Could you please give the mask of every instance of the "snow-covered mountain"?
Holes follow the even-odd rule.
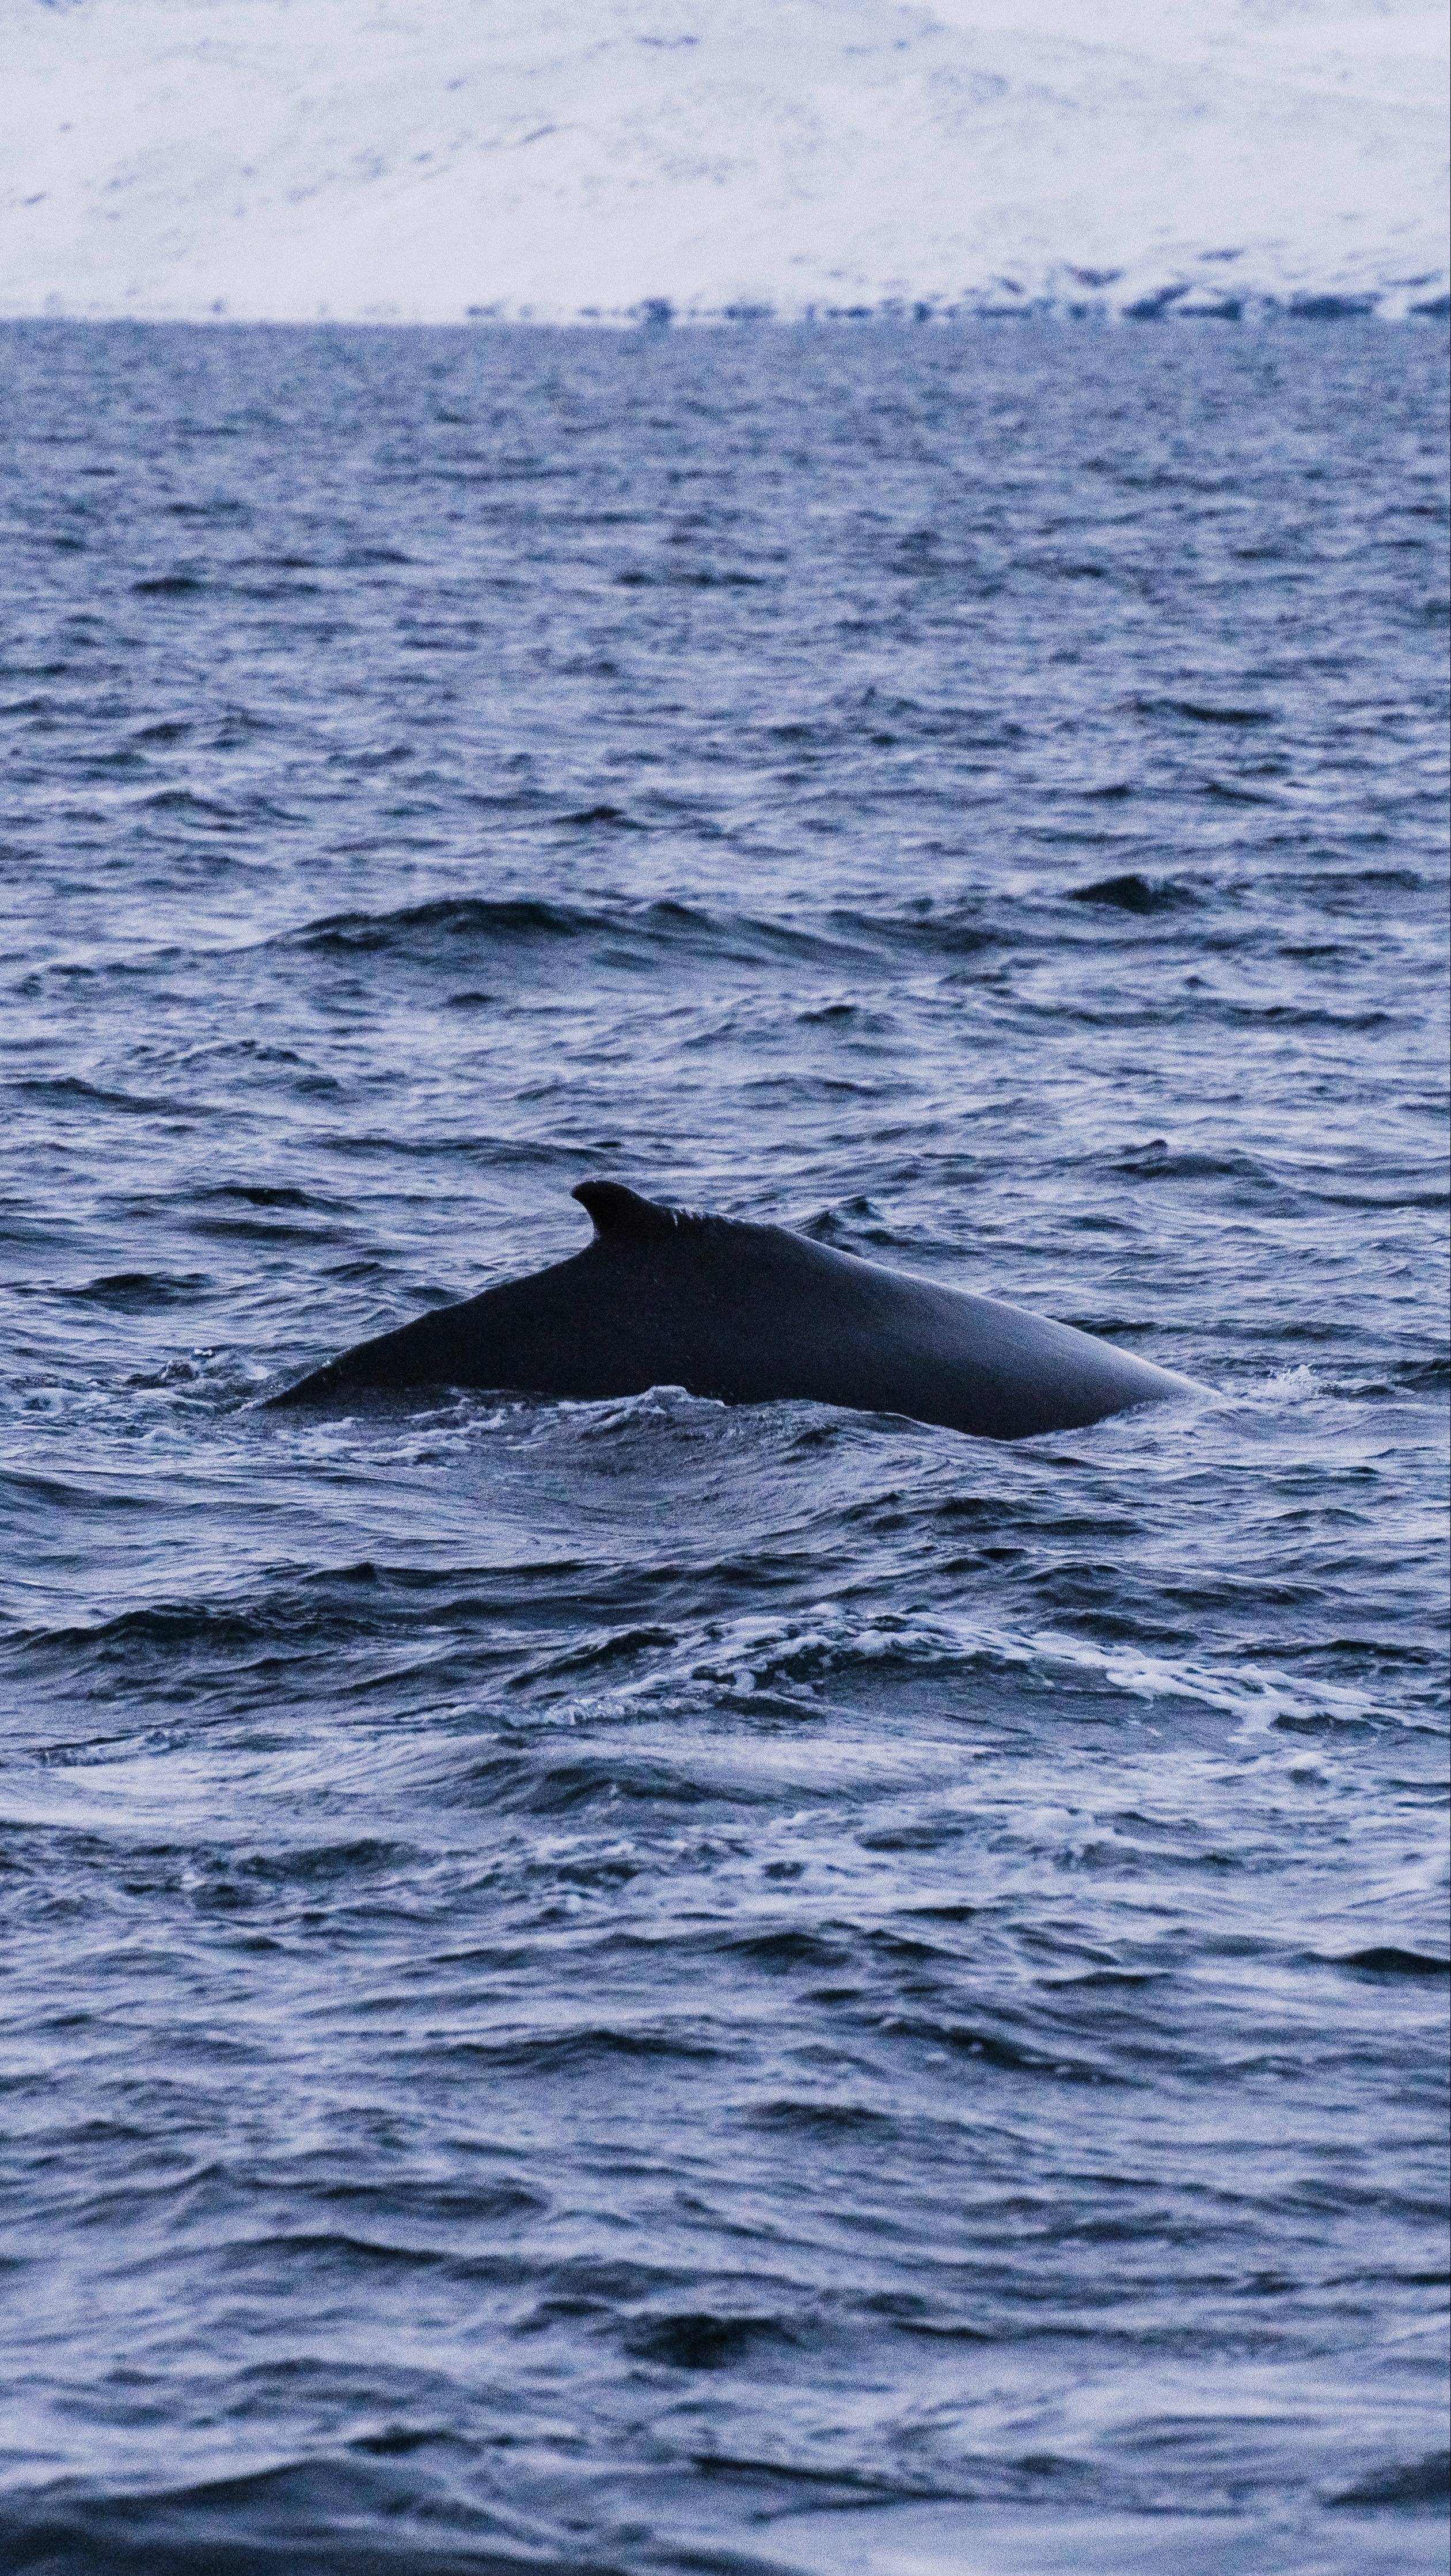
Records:
[[[0,0],[0,313],[456,320],[477,313],[564,320],[588,314],[840,311],[899,303],[947,310],[1054,302],[1232,308],[1258,299],[1362,298],[1395,312],[1446,295],[1446,13],[1419,0],[726,0]]]

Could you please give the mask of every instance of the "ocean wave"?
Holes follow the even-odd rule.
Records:
[[[324,952],[426,954],[435,943],[506,952],[578,942],[598,948],[604,964],[624,948],[649,957],[663,951],[765,958],[830,954],[832,939],[765,918],[719,913],[672,899],[582,905],[540,898],[452,896],[377,913],[332,915],[279,935],[275,944]]]
[[[1131,872],[1068,890],[1069,900],[1082,904],[1106,907],[1141,916],[1174,913],[1201,900],[1195,889],[1173,880],[1156,880]]]
[[[1134,1642],[1102,1643],[1061,1630],[1020,1630],[944,1612],[853,1612],[838,1603],[823,1603],[818,1609],[782,1619],[748,1615],[672,1645],[649,1671],[613,1685],[580,1706],[643,1706],[723,1690],[736,1700],[809,1689],[824,1681],[892,1667],[946,1677],[971,1671],[991,1671],[1039,1683],[1072,1680],[1138,1701],[1185,1700],[1234,1720],[1239,1730],[1253,1734],[1314,1721],[1353,1726],[1398,1722],[1396,1708],[1350,1686],[1303,1679],[1272,1667],[1222,1666],[1150,1652]]]
[[[446,2470],[460,2436],[443,2424],[416,2441],[361,2438],[350,2450],[319,2445],[277,2458],[275,2443],[257,2466],[223,2475],[203,2471],[190,2483],[149,2484],[136,2477],[119,2477],[109,2490],[94,2478],[79,2493],[71,2481],[0,2499],[0,2545],[19,2566],[67,2576],[196,2576],[300,2576],[429,2576],[593,2576],[570,2540],[500,2503],[450,2493],[451,2480],[426,2457],[431,2445]],[[218,2440],[212,2454],[224,2457],[234,2446]]]
[[[96,1278],[68,1287],[57,1287],[48,1293],[83,1303],[103,1305],[121,1312],[141,1312],[194,1303],[216,1284],[206,1273],[124,1272]]]

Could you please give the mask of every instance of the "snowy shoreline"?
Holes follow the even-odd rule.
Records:
[[[1419,0],[1348,0],[1169,0],[1152,21],[1136,0],[934,0],[577,0],[242,0],[0,0],[0,316],[88,319],[553,323],[1004,315],[1015,311],[1152,315],[1445,311],[1451,271],[1445,208],[1447,29]]]
[[[1288,301],[1259,296],[1241,308],[1157,299],[1134,307],[1043,297],[1011,306],[971,303],[909,310],[891,303],[779,313],[770,308],[667,311],[633,308],[558,316],[482,309],[436,319],[387,315],[322,314],[303,317],[222,313],[133,313],[67,312],[54,305],[41,311],[0,311],[0,332],[67,328],[102,331],[286,332],[505,333],[524,335],[639,334],[764,331],[792,334],[842,331],[975,329],[1042,322],[1066,328],[1116,329],[1149,321],[1228,323],[1247,329],[1370,321],[1386,327],[1432,327],[1451,318],[1451,294],[1444,290],[1411,302],[1398,293],[1365,297],[1309,296]]]

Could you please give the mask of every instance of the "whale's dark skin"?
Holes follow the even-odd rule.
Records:
[[[784,1229],[659,1207],[617,1183],[585,1182],[573,1192],[595,1221],[595,1239],[576,1256],[365,1341],[271,1400],[280,1405],[322,1404],[366,1391],[453,1386],[581,1399],[630,1396],[661,1384],[737,1403],[790,1398],[906,1415],[966,1433],[1006,1440],[1081,1427],[1129,1407],[1195,1391],[1192,1382],[1075,1328],[844,1254]]]

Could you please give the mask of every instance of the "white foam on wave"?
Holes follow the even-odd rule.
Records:
[[[829,1677],[876,1664],[936,1668],[941,1671],[1025,1671],[1049,1686],[1078,1681],[1147,1701],[1187,1700],[1232,1718],[1240,1735],[1266,1733],[1280,1723],[1379,1724],[1401,1722],[1397,1710],[1356,1689],[1316,1678],[1304,1681],[1281,1671],[1156,1655],[1132,1645],[1107,1645],[1059,1631],[1021,1631],[955,1614],[925,1611],[856,1613],[841,1604],[824,1603],[807,1612],[780,1618],[750,1616],[715,1624],[626,1681],[588,1699],[592,1711],[605,1699],[618,1708],[724,1689],[739,1697],[814,1688]]]
[[[1266,298],[1364,297],[1394,313],[1446,289],[1445,16],[1410,0],[1352,12],[1333,0],[1010,0],[529,0],[467,10],[442,0],[76,0],[65,9],[7,0],[0,108],[0,313],[208,318],[460,320],[471,314],[564,321],[671,309],[677,314],[1075,305],[1220,310]]]

